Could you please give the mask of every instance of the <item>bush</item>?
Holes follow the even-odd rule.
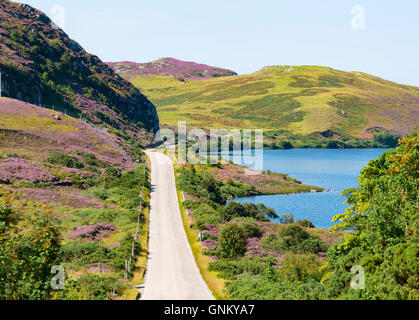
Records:
[[[279,218],[279,223],[284,224],[290,224],[294,223],[294,218],[292,214],[287,214],[289,215],[281,215]]]
[[[122,295],[126,287],[127,286],[119,282],[115,276],[84,275],[77,279],[68,279],[65,283],[64,290],[56,292],[54,298],[58,300],[110,300]]]
[[[244,255],[246,251],[246,239],[244,231],[238,224],[230,224],[223,228],[220,233],[218,240],[220,248],[220,253],[224,258],[233,259],[237,258]]]
[[[243,217],[252,218],[259,221],[269,221],[266,217],[273,218],[278,217],[273,209],[269,208],[262,204],[245,203],[243,204],[234,201],[230,201],[225,207],[226,214],[230,217]]]
[[[61,152],[54,152],[56,153],[49,154],[46,161],[52,164],[59,165],[65,167],[78,169],[82,169],[84,166],[82,162],[76,158],[71,156],[69,156]]]
[[[279,270],[279,278],[284,280],[297,281],[306,281],[309,279],[320,281],[322,274],[319,270],[321,265],[319,259],[315,255],[290,254],[281,260],[281,266]]]
[[[374,141],[380,144],[384,147],[394,148],[395,147],[398,145],[398,142],[401,137],[400,136],[396,134],[392,134],[386,131],[384,131],[374,134]]]
[[[249,273],[244,273],[238,277],[238,279],[227,284],[227,292],[232,299],[243,300],[303,300],[326,299],[328,298],[326,286],[313,280],[309,280],[305,282],[277,281],[273,281],[261,275],[253,275]]]
[[[262,237],[263,233],[263,229],[252,220],[248,219],[250,220],[245,220],[245,221],[242,225],[246,238],[258,238]]]
[[[77,151],[77,155],[82,156],[86,164],[94,167],[98,165],[98,161],[95,155],[88,153]]]
[[[217,225],[221,223],[222,222],[222,218],[217,214],[215,215],[205,214],[203,215],[197,216],[195,219],[195,221],[193,226],[199,230],[205,230],[206,228],[206,224]]]
[[[269,235],[261,240],[261,247],[264,251],[271,252],[277,252],[310,253],[314,253],[326,251],[328,247],[327,244],[320,239],[312,236],[300,227],[296,225],[288,225],[282,229],[277,236],[273,234]]]
[[[10,194],[0,191],[0,300],[10,299],[17,300],[43,300],[51,298],[51,290],[50,283],[53,276],[51,273],[52,266],[59,264],[58,253],[60,249],[60,244],[61,239],[60,234],[59,223],[47,209],[36,211],[31,214],[31,218],[25,221],[21,221],[23,215],[16,210],[15,203],[16,198]]]
[[[230,280],[235,280],[240,274],[247,273],[255,275],[260,274],[264,274],[265,268],[260,259],[248,258],[242,258],[242,259],[230,261],[228,260],[222,260],[218,261],[210,262],[208,271],[214,271],[219,272],[219,277]]]
[[[109,263],[110,259],[112,258],[110,249],[106,248],[95,241],[96,242],[86,242],[82,243],[76,242],[68,242],[62,246],[59,254],[60,260],[64,262],[70,262],[80,266],[83,266],[92,263],[102,262],[105,263]]]
[[[303,227],[311,228],[315,228],[314,224],[309,220],[308,219],[305,219],[301,220],[297,220],[296,223],[297,224]]]

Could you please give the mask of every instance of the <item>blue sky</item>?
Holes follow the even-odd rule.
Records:
[[[194,61],[231,69],[241,74],[253,72],[267,65],[321,65],[348,71],[362,71],[397,82],[419,86],[419,0],[361,0],[357,1],[347,0],[213,0],[209,1],[195,0],[118,0],[26,0],[25,2],[43,11],[51,17],[56,16],[51,10],[55,4],[64,7],[64,30],[87,50],[105,61],[128,61],[147,62],[163,57],[172,57],[189,61]],[[351,13],[351,8],[361,5],[365,14],[365,29],[352,29],[351,22],[359,16]]]

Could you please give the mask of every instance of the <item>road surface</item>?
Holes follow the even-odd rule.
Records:
[[[146,300],[210,300],[215,299],[203,279],[195,262],[183,225],[179,208],[172,161],[167,156],[159,152],[146,151],[151,161],[151,187],[149,241],[149,250],[147,270],[144,291],[141,299]]]

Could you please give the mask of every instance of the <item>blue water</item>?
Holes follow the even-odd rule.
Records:
[[[329,228],[333,225],[332,218],[336,214],[344,212],[346,208],[344,203],[345,198],[340,195],[343,190],[358,185],[357,179],[362,168],[367,165],[368,161],[378,157],[387,149],[293,149],[289,150],[264,150],[263,155],[263,169],[286,174],[299,180],[306,184],[318,186],[331,190],[327,192],[287,195],[259,196],[243,198],[234,201],[243,202],[262,203],[275,209],[278,215],[293,213],[294,220],[303,219],[309,219],[317,228]]]

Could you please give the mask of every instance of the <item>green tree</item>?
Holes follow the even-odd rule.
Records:
[[[230,224],[223,228],[220,233],[218,241],[219,241],[220,249],[221,253],[224,258],[233,259],[240,257],[244,255],[246,251],[246,239],[244,231],[238,224]]]
[[[57,260],[60,244],[60,234],[57,220],[52,216],[52,212],[44,207],[37,210],[33,213],[25,224],[18,224],[19,220],[22,220],[22,214],[17,212],[13,205],[16,195],[5,192],[0,193],[0,299],[20,300],[25,299],[35,300],[40,299],[49,299],[52,293],[50,283],[52,277],[51,270],[52,266],[57,264]]]
[[[419,226],[418,182],[419,174],[419,139],[416,135],[402,139],[396,149],[386,151],[380,158],[370,161],[367,167],[362,170],[358,187],[345,191],[349,207],[345,212],[334,217],[334,221],[340,222],[332,228],[338,230],[352,229],[353,233],[347,234],[343,242],[333,245],[328,252],[329,275],[329,286],[338,288],[335,294],[350,298],[367,299],[417,299],[419,295],[419,280],[417,276],[419,268],[419,250],[418,246]],[[348,280],[343,284],[336,286],[338,281],[335,275],[344,272],[348,272],[353,265],[360,265],[364,267],[367,281],[365,290],[348,290]]]

